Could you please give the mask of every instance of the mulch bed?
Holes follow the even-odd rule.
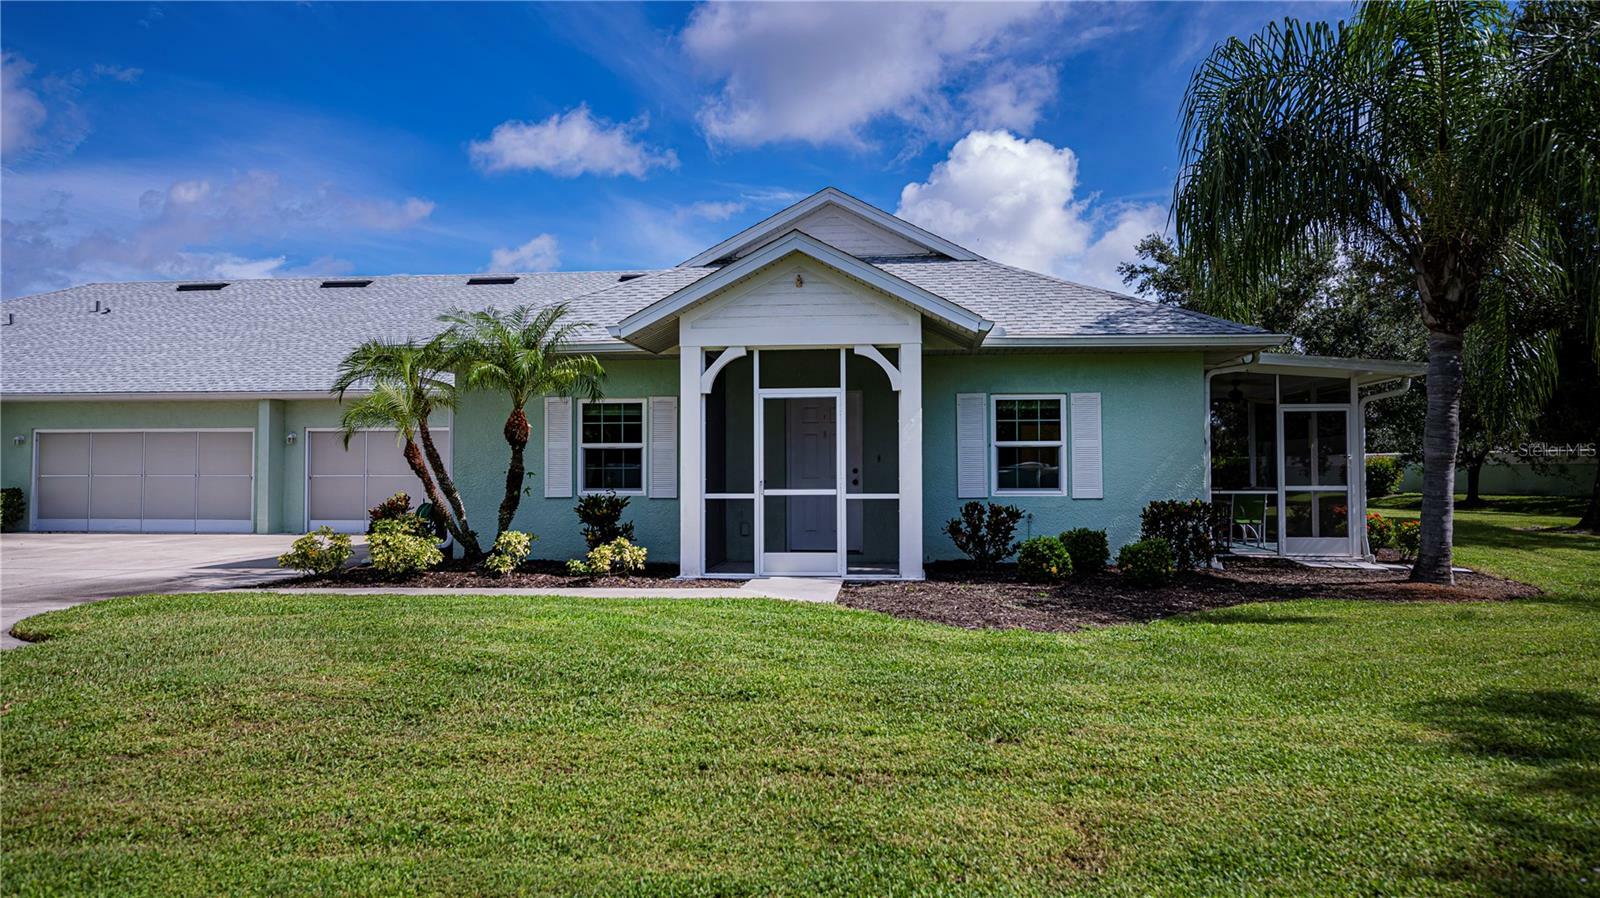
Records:
[[[332,575],[311,575],[273,582],[274,586],[323,588],[368,587],[442,588],[457,589],[492,588],[695,588],[700,587],[733,590],[743,585],[743,581],[724,579],[675,579],[680,569],[674,564],[648,564],[642,573],[629,576],[574,576],[567,573],[563,561],[529,561],[514,572],[498,577],[483,574],[472,565],[458,559],[452,559],[432,570],[406,577],[389,577],[366,565],[345,569]]]
[[[1110,572],[1056,586],[1018,581],[1013,568],[980,575],[959,564],[931,564],[923,582],[852,582],[845,585],[837,599],[841,605],[972,629],[991,628],[1062,632],[1132,622],[1146,622],[1171,616],[1254,602],[1270,602],[1312,598],[1441,602],[1500,601],[1537,595],[1539,591],[1530,585],[1476,573],[1458,573],[1454,587],[1406,582],[1407,572],[1303,567],[1292,562],[1270,559],[1225,559],[1226,570],[1185,574],[1166,587],[1143,589],[1125,584]]]

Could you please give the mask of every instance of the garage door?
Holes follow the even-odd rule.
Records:
[[[325,525],[341,532],[360,533],[366,530],[369,509],[400,491],[408,493],[415,505],[427,500],[421,483],[411,472],[393,431],[368,431],[354,434],[346,449],[342,432],[333,430],[307,430],[307,496],[308,524],[310,530]],[[440,455],[448,462],[450,458],[450,431],[434,427],[431,432]]]
[[[41,530],[148,532],[250,532],[252,528],[253,491],[253,432],[249,430],[187,430],[179,431],[107,431],[39,432],[36,439],[35,528]]]

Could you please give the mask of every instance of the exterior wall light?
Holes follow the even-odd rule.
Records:
[[[286,445],[291,446],[295,445],[297,438],[297,433],[292,431],[287,433],[285,439]]]
[[[26,436],[22,434],[15,434],[12,439],[14,445],[21,446],[26,442]]]

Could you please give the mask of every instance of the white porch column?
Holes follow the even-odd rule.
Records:
[[[680,470],[679,474],[680,546],[680,577],[698,577],[703,574],[702,519],[704,510],[702,464],[704,434],[701,383],[703,349],[697,346],[680,346],[679,445]]]
[[[899,366],[901,385],[899,396],[899,508],[900,546],[899,570],[902,578],[919,580],[925,577],[923,565],[923,481],[922,344],[918,343],[900,343]]]

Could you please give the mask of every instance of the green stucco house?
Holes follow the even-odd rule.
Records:
[[[340,358],[362,339],[431,337],[442,312],[564,302],[584,324],[576,350],[600,356],[608,372],[602,401],[543,398],[526,410],[535,435],[529,449],[530,490],[515,525],[538,535],[536,556],[571,557],[582,551],[573,497],[607,489],[628,495],[639,541],[692,576],[796,575],[921,578],[925,562],[956,556],[942,526],[968,500],[1004,501],[1023,507],[1031,535],[1084,526],[1107,529],[1114,547],[1137,536],[1141,508],[1152,499],[1208,497],[1229,507],[1234,552],[1343,557],[1362,556],[1362,408],[1368,399],[1420,372],[1408,364],[1268,354],[1280,335],[993,262],[845,194],[827,188],[669,270],[94,284],[6,302],[0,337],[0,475],[27,494],[29,529],[122,532],[298,532],[324,524],[360,531],[368,508],[398,490],[419,491],[389,433],[361,433],[345,447],[329,386]],[[435,422],[449,466],[479,528],[493,521],[506,467],[504,396],[470,392],[456,411]]]

